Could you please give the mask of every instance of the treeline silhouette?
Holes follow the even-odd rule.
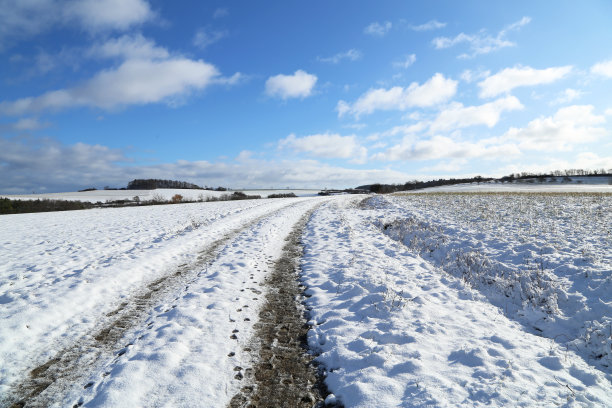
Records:
[[[142,190],[165,189],[204,189],[204,188],[192,183],[181,181],[172,180],[152,179],[136,179],[129,182],[127,186],[127,190]]]
[[[596,177],[607,176],[612,177],[612,169],[607,170],[602,168],[593,170],[581,169],[576,169],[556,170],[549,172],[541,173],[525,172],[515,173],[499,178],[477,176],[470,178],[458,178],[442,179],[427,181],[420,181],[416,180],[407,182],[403,184],[384,184],[378,183],[360,186],[356,188],[370,191],[370,192],[382,194],[404,191],[417,190],[431,187],[469,183],[478,183],[491,181],[500,182],[510,182],[529,179],[536,179],[543,181],[548,178],[551,181],[559,181],[556,179],[561,178],[560,182],[570,182],[572,177]]]
[[[62,211],[88,209],[93,208],[97,205],[89,202],[59,200],[42,199],[32,200],[13,200],[6,198],[0,198],[0,214],[10,214],[33,213],[39,212]]]
[[[475,176],[477,177],[455,179],[455,178],[426,181],[418,181],[416,180],[407,182],[403,184],[382,184],[378,183],[356,187],[359,190],[368,190],[373,193],[383,194],[402,191],[407,191],[439,186],[476,182],[484,182],[494,180],[493,178],[487,178],[480,176]]]

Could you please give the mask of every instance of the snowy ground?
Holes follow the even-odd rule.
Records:
[[[414,191],[414,193],[469,192],[562,192],[566,193],[571,192],[580,192],[584,193],[593,192],[603,192],[612,193],[612,178],[608,176],[596,177],[572,177],[570,182],[563,182],[560,176],[553,182],[549,181],[541,182],[535,179],[522,180],[518,180],[511,183],[492,182],[478,183],[468,183],[445,186],[440,186]]]
[[[506,315],[504,309],[493,305],[487,297],[459,275],[440,268],[435,259],[428,255],[421,257],[410,242],[385,228],[393,220],[409,220],[414,207],[413,197],[387,199],[377,196],[366,206],[345,206],[336,201],[316,212],[305,237],[306,249],[303,261],[304,281],[310,288],[308,305],[312,308],[310,346],[322,353],[318,359],[328,368],[327,381],[331,391],[348,406],[595,406],[612,406],[612,378],[609,368],[587,358],[572,347],[566,347]],[[449,241],[472,239],[476,242],[479,229],[448,237]],[[610,318],[609,304],[596,298],[584,301],[591,305],[602,304],[597,311]],[[442,202],[428,214],[432,221],[442,220],[436,212],[449,203]],[[543,315],[527,305],[522,312]],[[592,285],[603,284],[598,274]],[[442,216],[454,213],[450,205]],[[609,352],[612,339],[604,340]],[[609,297],[610,290],[597,293]],[[417,210],[423,210],[428,205],[420,205]],[[406,231],[412,223],[403,224]],[[609,263],[606,274],[610,276]]]
[[[448,195],[370,196],[344,196],[206,203],[0,216],[0,396],[7,396],[26,381],[30,372],[59,355],[78,356],[70,374],[49,386],[34,400],[40,406],[225,406],[245,382],[236,375],[254,364],[248,350],[267,288],[262,284],[282,250],[285,238],[304,214],[316,208],[303,233],[302,281],[305,286],[311,327],[307,341],[325,370],[330,402],[336,400],[348,407],[441,406],[612,406],[612,337],[608,331],[612,316],[611,199],[605,195]],[[127,322],[114,344],[102,344],[100,334],[117,322]]]
[[[157,189],[153,190],[100,190],[77,192],[49,193],[39,194],[9,195],[0,195],[0,198],[5,198],[25,200],[31,200],[42,199],[93,202],[101,202],[123,200],[131,200],[137,196],[142,201],[149,201],[160,198],[169,201],[175,194],[179,194],[186,200],[195,201],[199,200],[204,202],[207,198],[218,197],[232,193],[235,191],[219,191],[184,189]],[[243,192],[248,195],[260,195],[263,199],[272,194],[286,194],[293,193],[297,196],[301,197],[316,196],[319,190],[274,190],[234,190]]]

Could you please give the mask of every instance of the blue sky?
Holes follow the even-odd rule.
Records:
[[[123,186],[133,178],[170,178],[211,186],[250,187],[346,187],[375,182],[400,183],[410,180],[575,168],[612,169],[612,142],[610,138],[612,75],[612,3],[605,1],[505,1],[392,1],[376,2],[354,1],[252,1],[68,0],[0,0],[0,193],[68,191],[88,187]]]

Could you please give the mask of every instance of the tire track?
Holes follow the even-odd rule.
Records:
[[[311,210],[297,223],[287,238],[281,257],[274,263],[272,272],[266,279],[267,295],[263,306],[259,314],[259,320],[254,326],[257,333],[246,351],[253,350],[254,368],[247,368],[242,375],[242,367],[236,367],[236,379],[246,378],[247,383],[230,401],[229,408],[251,408],[278,407],[297,408],[335,406],[339,405],[325,404],[325,398],[329,393],[312,355],[307,352],[307,333],[309,329],[305,316],[308,312],[302,302],[305,287],[298,282],[299,264],[303,249],[300,240],[304,227],[315,210]]]
[[[31,370],[22,381],[13,386],[8,396],[2,401],[1,405],[12,408],[33,407],[46,407],[52,404],[58,395],[63,395],[91,371],[110,358],[119,358],[133,343],[121,345],[121,341],[130,329],[144,325],[148,310],[167,302],[172,303],[178,299],[177,293],[188,289],[190,283],[196,280],[215,259],[224,247],[237,236],[254,225],[288,208],[300,204],[296,203],[266,213],[227,233],[201,250],[194,262],[181,265],[170,273],[150,283],[129,300],[122,303],[114,310],[106,314],[106,320],[88,335],[84,336],[72,345],[60,351],[52,358]],[[90,388],[94,383],[83,384],[84,389]],[[82,405],[78,402],[75,407]]]

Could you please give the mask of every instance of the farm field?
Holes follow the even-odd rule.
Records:
[[[510,193],[418,194],[383,196],[339,196],[201,203],[0,216],[0,393],[3,406],[22,401],[28,406],[237,406],[257,395],[257,389],[291,387],[298,378],[261,379],[261,355],[268,345],[259,343],[271,296],[279,291],[270,276],[278,270],[279,258],[294,257],[301,291],[294,307],[306,316],[308,352],[317,364],[324,386],[317,397],[314,383],[306,381],[300,406],[392,407],[397,406],[612,406],[612,311],[612,196],[601,193]],[[287,252],[287,238],[297,234],[300,248]],[[283,326],[268,346],[276,347],[282,336]],[[276,361],[264,361],[272,367],[283,365]]]

